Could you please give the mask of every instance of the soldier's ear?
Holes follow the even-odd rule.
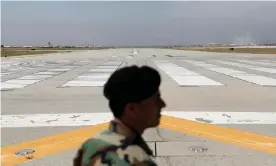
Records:
[[[138,109],[138,105],[135,103],[127,103],[125,106],[125,115],[130,116],[128,117],[132,117],[135,116],[136,112]]]
[[[125,106],[125,112],[128,113],[133,112],[134,111],[134,107],[133,103],[127,103]]]

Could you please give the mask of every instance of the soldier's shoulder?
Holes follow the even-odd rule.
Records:
[[[136,145],[128,145],[130,146],[125,146],[127,147],[117,149],[115,157],[119,158],[119,159],[123,160],[130,165],[134,165],[149,166],[155,166],[155,163],[151,156],[146,153],[140,146]]]
[[[104,165],[104,163],[108,163],[110,162],[114,164],[115,165],[139,165],[139,164],[145,166],[149,165],[153,165],[155,164],[153,160],[151,158],[140,146],[136,145],[128,145],[120,147],[121,144],[122,146],[122,142],[125,138],[125,137],[116,133],[109,131],[106,130],[95,136],[95,137],[91,138],[84,142],[83,147],[84,151],[83,162],[87,164],[92,162],[96,165]],[[111,146],[115,146],[118,147],[117,149],[112,151],[113,150],[109,151],[105,154],[105,160],[107,161],[102,161],[102,156],[100,155],[96,157],[91,162],[91,156],[95,154],[97,151]]]
[[[107,130],[104,131],[94,137],[87,140],[83,143],[83,148],[88,150],[89,148],[92,152],[93,153],[101,149],[103,149],[110,146],[115,146],[120,147],[123,143],[126,138],[126,137],[117,133]],[[134,144],[126,144],[122,147],[117,149],[117,152],[120,153],[125,153],[123,154],[129,153],[134,155],[143,156],[147,156],[145,151],[139,146]]]

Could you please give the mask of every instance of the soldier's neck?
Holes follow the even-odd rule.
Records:
[[[139,125],[135,124],[135,122],[130,120],[130,121],[126,119],[120,119],[120,121],[126,125],[132,130],[134,130],[135,133],[138,134],[142,135],[145,129],[144,128],[140,128]]]

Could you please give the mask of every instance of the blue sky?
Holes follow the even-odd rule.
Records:
[[[244,42],[276,42],[276,2],[209,2],[148,2],[99,2],[87,1],[79,2],[67,1],[23,2],[1,1],[1,15],[2,19],[1,28],[1,43],[11,45],[36,45],[47,44],[49,40],[53,45],[77,44],[116,45],[156,45],[179,44],[201,44],[215,42],[232,43],[237,42],[237,37],[243,37]]]

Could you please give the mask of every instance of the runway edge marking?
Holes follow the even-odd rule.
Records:
[[[269,136],[258,134],[248,132],[230,128],[223,127],[205,123],[188,120],[171,116],[162,115],[159,128],[162,128],[196,136],[198,136],[221,142],[230,143],[251,149],[268,153],[272,154],[276,154],[276,137]],[[5,146],[1,148],[2,153],[1,156],[2,161],[2,165],[14,165],[23,163],[31,160],[21,157],[15,155],[16,151],[24,149],[33,149],[36,151],[33,159],[37,159],[49,155],[61,152],[75,148],[79,147],[83,141],[90,137],[92,137],[108,127],[108,122],[104,122],[106,123],[96,124],[92,126],[84,127],[68,132],[58,134],[37,139],[24,142],[18,144]]]

